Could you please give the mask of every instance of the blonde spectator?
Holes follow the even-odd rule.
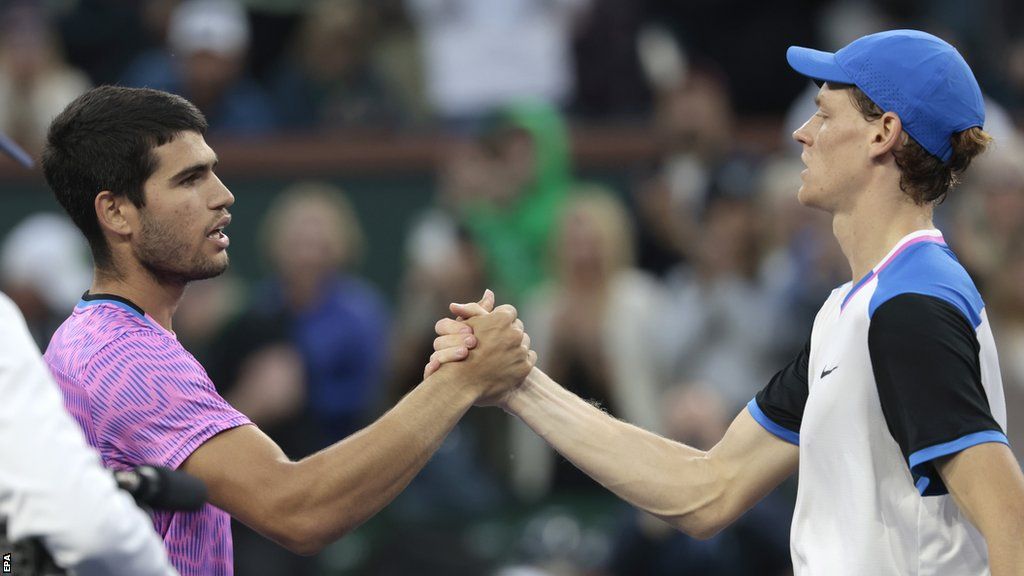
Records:
[[[263,230],[266,252],[275,274],[256,298],[254,306],[265,314],[282,314],[286,319],[292,342],[300,352],[307,367],[309,408],[326,435],[325,444],[341,439],[361,427],[369,416],[379,394],[387,347],[388,315],[383,298],[376,289],[352,271],[363,251],[364,237],[355,212],[341,190],[327,183],[303,182],[286,189],[270,206]]]
[[[652,327],[663,310],[664,296],[656,280],[633,267],[632,225],[623,206],[611,193],[598,187],[580,187],[569,198],[553,240],[553,281],[539,289],[523,308],[523,317],[544,370],[581,396],[600,403],[610,413],[650,429],[658,428],[658,396],[664,382],[664,371],[653,342],[660,336]],[[549,489],[563,490],[592,484],[570,464],[558,457],[536,435],[517,421],[513,431],[515,489],[526,498],[541,496]]]

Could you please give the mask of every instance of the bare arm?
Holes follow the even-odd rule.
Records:
[[[255,426],[244,426],[227,431],[204,443],[183,465],[184,470],[203,479],[208,485],[211,502],[254,529],[297,553],[313,553],[360,525],[390,502],[406,486],[439,446],[449,431],[472,404],[474,397],[469,389],[452,380],[452,374],[443,369],[418,386],[391,410],[374,423],[340,442],[298,462],[292,462],[272,440]]]
[[[446,366],[429,377],[376,422],[340,442],[298,462],[291,462],[275,443],[254,427],[245,426],[224,432],[203,444],[184,462],[182,469],[203,479],[209,488],[211,502],[261,533],[298,553],[313,553],[358,526],[390,502],[406,486],[437,449],[449,431],[474,402],[498,395],[519,384],[532,366],[533,355],[529,354],[521,327],[515,323],[515,308],[501,307],[492,314],[471,320],[481,354],[475,354],[469,360]]]
[[[733,422],[721,441],[707,453],[675,442],[613,418],[560,386],[535,367],[522,386],[509,395],[506,409],[520,418],[560,453],[611,491],[631,504],[653,514],[694,537],[710,537],[733,521],[796,470],[799,449],[767,432],[744,410]]]
[[[992,576],[1024,576],[1024,476],[1019,465],[1008,447],[1000,443],[985,443],[973,446],[947,458],[937,461],[936,467],[950,493],[966,517],[975,525],[986,539]]]

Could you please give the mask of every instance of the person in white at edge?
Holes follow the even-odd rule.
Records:
[[[0,293],[0,523],[6,522],[8,538],[13,541],[38,537],[59,567],[72,570],[76,576],[177,576],[151,521],[129,496],[118,489],[111,473],[101,467],[99,455],[89,447],[79,427],[65,410],[59,390],[44,362],[17,307],[6,295]],[[0,134],[0,148],[26,166],[31,166],[30,157]]]
[[[795,575],[864,576],[912,575],[929,576],[1024,575],[1024,476],[1007,445],[1005,407],[995,348],[981,296],[932,223],[932,210],[991,139],[983,130],[984,109],[980,90],[968,65],[954,48],[937,37],[919,31],[897,30],[864,36],[833,54],[792,46],[786,54],[791,67],[821,84],[817,111],[793,136],[804,148],[800,202],[832,213],[834,233],[849,261],[853,280],[834,290],[817,315],[807,346],[743,409],[719,443],[706,453],[665,439],[607,416],[534,369],[522,385],[503,398],[503,405],[578,466],[622,498],[699,538],[717,533],[799,468],[799,488],[791,539]],[[427,370],[453,358],[462,322],[448,319],[439,322],[435,356]],[[483,312],[479,304],[453,305],[451,310],[464,318]]]

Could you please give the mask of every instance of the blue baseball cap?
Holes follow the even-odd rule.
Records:
[[[15,160],[24,167],[29,168],[33,167],[33,161],[30,155],[26,152],[16,143],[4,134],[0,132],[0,150]]]
[[[969,128],[983,126],[985,117],[984,103],[980,88],[968,64],[954,47],[936,36],[916,30],[891,30],[861,37],[834,53],[793,46],[787,50],[787,61],[794,70],[817,81],[855,85],[884,111],[892,111],[900,117],[903,127],[925,150],[947,163],[952,155],[951,135]]]

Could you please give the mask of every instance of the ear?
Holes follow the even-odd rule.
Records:
[[[877,159],[883,157],[896,149],[903,144],[906,139],[906,134],[902,128],[902,123],[898,115],[892,112],[885,112],[876,122],[872,123],[875,128],[872,133],[871,140],[869,144],[869,154],[872,159]]]
[[[97,194],[94,201],[94,207],[97,219],[101,229],[105,233],[111,233],[122,236],[130,235],[133,230],[133,225],[137,220],[136,215],[137,209],[125,195],[116,195],[107,189]]]

